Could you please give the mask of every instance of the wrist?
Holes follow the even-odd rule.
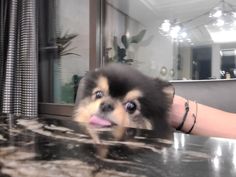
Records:
[[[186,121],[189,111],[189,100],[187,100],[184,105],[185,106],[185,110],[182,120],[178,126],[176,128],[177,131],[179,131],[183,129],[184,124]]]
[[[192,101],[185,100],[184,98],[177,96],[175,96],[171,109],[170,114],[170,123],[172,126],[173,127],[177,129],[175,130],[179,130],[187,133],[191,133],[192,129],[193,130],[196,123],[197,115],[197,103]]]

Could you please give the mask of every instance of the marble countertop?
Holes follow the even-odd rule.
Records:
[[[112,145],[112,150],[107,158],[100,158],[94,150],[93,142],[85,135],[76,129],[72,122],[67,120],[56,118],[49,118],[51,119],[41,118],[36,120],[14,119],[0,118],[0,177],[7,177],[80,177],[94,176],[98,177],[115,176],[130,177],[134,176],[167,177],[197,177],[201,176],[208,177],[216,177],[220,176],[229,177],[236,177],[236,140],[202,137],[187,135],[180,133],[174,133],[173,141],[169,140],[165,140],[157,138],[155,141],[147,142],[138,141],[134,142],[114,142],[110,140],[104,140],[104,143]],[[128,144],[130,148],[127,150],[122,147]]]

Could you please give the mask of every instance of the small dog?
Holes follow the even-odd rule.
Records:
[[[87,131],[94,141],[95,144],[101,144],[100,138],[97,132],[98,129],[106,129],[114,126],[112,133],[115,140],[122,140],[126,134],[126,130],[129,128],[139,129],[152,130],[160,137],[165,137],[169,135],[170,131],[170,127],[168,121],[168,115],[170,107],[171,106],[174,93],[174,87],[169,83],[159,79],[154,79],[147,76],[130,66],[121,64],[111,64],[98,70],[87,73],[83,79],[80,82],[77,94],[74,116],[74,120],[85,125]]]

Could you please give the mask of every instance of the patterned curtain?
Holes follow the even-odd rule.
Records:
[[[37,117],[38,107],[38,55],[37,22],[36,0],[0,0],[0,108],[1,114],[8,114],[27,117]]]

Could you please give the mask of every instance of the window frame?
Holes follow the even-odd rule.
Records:
[[[103,42],[104,34],[103,36],[104,18],[104,14],[105,0],[89,0],[89,70],[93,70],[103,65]],[[42,116],[47,116],[49,117],[53,115],[54,116],[71,117],[73,113],[74,104],[63,104],[55,103],[39,102],[38,105],[38,111],[39,117]],[[46,95],[48,94],[47,89],[51,89],[49,88],[43,88],[43,90],[41,94]],[[42,82],[49,82],[53,80],[49,79],[49,81],[47,80],[48,81],[43,80]]]

